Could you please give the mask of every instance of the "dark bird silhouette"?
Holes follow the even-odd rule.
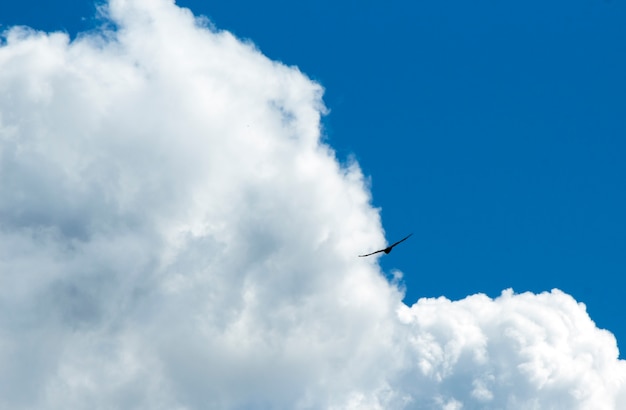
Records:
[[[389,254],[395,246],[409,238],[412,234],[411,232],[411,234],[389,246],[386,248],[367,254],[363,255],[357,255],[360,257],[365,257],[376,254],[382,252],[386,253],[384,254]]]

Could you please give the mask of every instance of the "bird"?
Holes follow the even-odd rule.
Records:
[[[386,253],[384,254],[389,254],[395,246],[409,238],[414,233],[410,233],[409,235],[402,239],[389,246],[386,248],[367,254],[361,255],[357,255],[360,257],[365,257],[373,255],[382,252]]]

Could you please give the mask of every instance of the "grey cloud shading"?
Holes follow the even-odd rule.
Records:
[[[102,8],[104,27],[69,40],[66,35],[16,27],[4,32],[0,61],[0,408],[23,409],[202,409],[206,408],[331,409],[521,409],[542,408],[593,409],[626,407],[624,362],[618,360],[616,341],[608,331],[598,329],[580,304],[559,290],[538,294],[505,292],[495,299],[476,294],[459,301],[423,298],[410,307],[402,303],[402,292],[395,281],[390,284],[373,260],[354,258],[363,249],[383,247],[384,235],[378,210],[373,208],[366,181],[355,161],[341,165],[320,136],[320,118],[327,113],[322,100],[323,88],[296,69],[268,59],[254,47],[166,0],[112,0]]]

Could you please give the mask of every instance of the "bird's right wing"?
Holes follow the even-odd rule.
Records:
[[[391,248],[395,247],[395,246],[409,238],[414,233],[411,233],[404,238],[398,241],[390,246]]]

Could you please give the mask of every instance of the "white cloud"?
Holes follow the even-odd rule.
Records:
[[[97,408],[177,409],[236,408],[598,409],[626,407],[626,369],[610,333],[597,329],[580,304],[561,292],[516,295],[507,290],[496,300],[479,294],[454,302],[444,299],[423,299],[410,308],[402,304],[402,292],[384,279],[374,259],[359,259],[354,256],[384,241],[379,217],[357,164],[340,166],[331,149],[320,141],[321,87],[295,69],[266,59],[254,46],[208,27],[188,11],[163,0],[112,0],[105,10],[117,29],[87,33],[70,42],[66,35],[14,28],[6,32],[0,55],[0,335],[0,408],[24,409]]]
[[[531,293],[515,294],[507,289],[501,296],[493,300],[483,295],[474,295],[453,303],[446,299],[423,299],[410,308],[403,305],[399,311],[399,319],[410,328],[407,335],[409,342],[405,362],[416,365],[408,372],[417,385],[437,389],[447,398],[457,400],[470,408],[544,409],[548,408],[617,409],[624,405],[626,364],[617,360],[618,353],[613,334],[595,327],[587,314],[584,305],[577,303],[572,297],[557,290],[536,295]],[[428,390],[423,392],[418,388],[415,396],[423,395],[425,400],[431,394]]]

